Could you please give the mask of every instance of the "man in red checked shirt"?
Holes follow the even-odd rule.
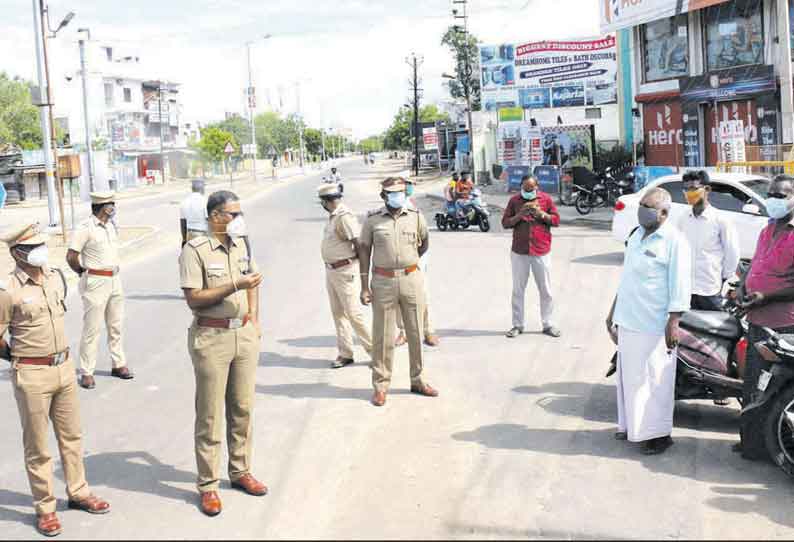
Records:
[[[514,338],[524,332],[524,312],[525,292],[530,273],[533,275],[540,297],[543,333],[552,337],[560,337],[560,331],[553,325],[553,301],[551,292],[550,269],[551,228],[559,226],[560,220],[559,214],[550,196],[539,190],[537,180],[531,176],[522,177],[521,193],[510,199],[502,217],[502,226],[506,229],[513,229],[513,237],[511,253],[511,262],[513,282],[512,301],[512,328],[505,334],[509,338]]]

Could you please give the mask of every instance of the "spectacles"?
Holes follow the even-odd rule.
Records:
[[[244,213],[241,211],[237,212],[219,211],[220,213],[229,215],[230,216],[234,219],[238,217],[239,216],[244,216]]]
[[[784,194],[780,193],[768,193],[767,196],[768,198],[779,199],[788,199],[789,195]]]

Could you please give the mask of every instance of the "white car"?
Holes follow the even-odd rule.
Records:
[[[766,197],[771,182],[768,178],[758,175],[714,172],[709,174],[712,186],[709,201],[714,208],[734,225],[739,238],[741,258],[752,258],[760,232],[768,223],[769,219],[763,202]],[[613,238],[624,243],[632,231],[638,224],[637,214],[640,200],[649,188],[658,187],[666,189],[672,196],[671,216],[668,220],[676,224],[690,208],[685,199],[682,184],[682,174],[661,177],[652,182],[637,193],[621,196],[616,204],[612,225]]]

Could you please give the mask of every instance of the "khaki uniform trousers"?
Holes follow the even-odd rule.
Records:
[[[401,312],[405,324],[409,353],[411,386],[418,386],[422,385],[423,357],[421,331],[424,325],[423,321],[425,300],[423,276],[421,272],[414,272],[407,275],[391,278],[374,275],[371,284],[373,300],[373,330],[372,377],[373,387],[379,391],[387,391],[391,380],[394,351],[396,318],[397,310]]]
[[[435,334],[430,317],[429,310],[428,276],[427,252],[420,258],[419,267],[424,276],[424,281],[425,299],[423,321],[423,335],[425,338]],[[401,312],[397,311],[397,326],[400,331],[404,333],[406,331]]]
[[[96,367],[97,354],[102,324],[105,323],[107,327],[108,346],[113,368],[118,368],[126,366],[126,360],[123,349],[122,338],[124,311],[124,296],[120,276],[108,277],[89,275],[86,271],[80,281],[79,288],[82,297],[84,310],[83,329],[80,345],[80,373],[92,375]]]
[[[228,461],[228,473],[232,482],[249,473],[251,461],[253,410],[255,399],[255,385],[260,343],[258,332],[255,326],[249,323],[240,329],[222,329],[192,326],[188,335],[188,349],[193,363],[196,382],[195,407],[195,450],[198,474],[197,486],[200,492],[218,491],[220,478],[219,465],[221,452],[224,406],[227,435]]]
[[[357,286],[358,267],[351,265],[336,270],[332,269],[326,269],[326,286],[330,302],[330,306],[336,329],[338,351],[340,356],[344,358],[353,359],[353,331],[355,331],[361,345],[367,353],[371,353],[372,349],[371,331],[365,321],[361,308],[359,290]]]
[[[53,493],[53,461],[48,449],[49,421],[52,422],[62,461],[68,499],[80,500],[86,498],[90,493],[85,477],[82,452],[79,401],[77,393],[74,362],[70,359],[59,366],[42,366],[17,364],[13,371],[13,386],[23,432],[25,464],[37,515],[56,512],[56,499]]]

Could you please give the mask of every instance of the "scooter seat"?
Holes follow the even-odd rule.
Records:
[[[743,332],[735,316],[723,311],[691,311],[684,313],[680,321],[680,326],[691,331],[699,332],[734,340],[740,338]]]

